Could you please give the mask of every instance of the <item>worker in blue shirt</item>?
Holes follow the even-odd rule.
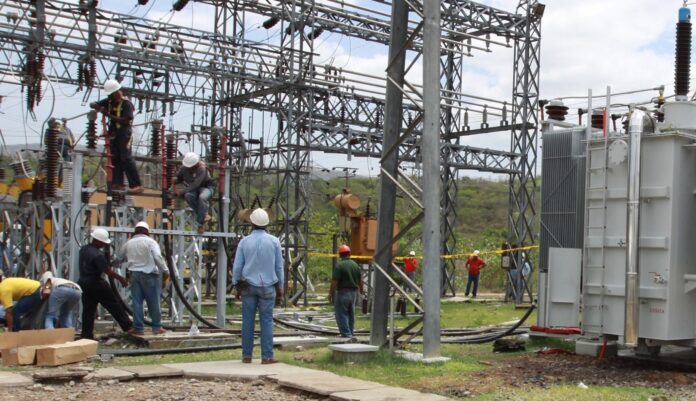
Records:
[[[262,364],[276,363],[273,352],[273,308],[275,304],[279,304],[283,294],[284,274],[283,267],[284,263],[279,239],[265,231],[269,223],[269,216],[265,210],[258,208],[250,214],[250,220],[253,226],[253,231],[239,242],[233,266],[232,284],[237,288],[237,298],[242,300],[242,363],[251,363],[253,350],[255,316],[258,308],[261,333],[260,337]]]

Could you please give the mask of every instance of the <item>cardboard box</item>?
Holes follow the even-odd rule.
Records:
[[[73,341],[63,344],[43,346],[36,349],[36,362],[37,366],[55,366],[82,361],[96,354],[98,342],[93,340],[81,339],[82,340]]]
[[[27,330],[16,332],[8,332],[0,334],[0,349],[6,349],[26,346],[59,344],[74,340],[74,328],[60,328],[62,329],[40,330]]]
[[[42,346],[27,346],[25,347],[19,347],[6,349],[2,351],[2,360],[4,365],[31,365],[35,363],[36,353],[36,349]]]

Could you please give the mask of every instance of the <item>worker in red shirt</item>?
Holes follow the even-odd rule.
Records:
[[[414,256],[416,255],[414,251],[410,251],[408,256],[403,259],[404,263],[404,272],[411,281],[415,283],[416,271],[418,264],[418,259]],[[414,290],[407,282],[404,286],[405,291],[412,291]]]
[[[480,253],[480,250],[475,250],[472,255],[472,256],[467,259],[465,266],[468,272],[468,279],[466,287],[465,296],[469,296],[470,290],[473,282],[473,298],[476,298],[477,294],[479,278],[480,272],[486,265],[485,261],[479,257]]]

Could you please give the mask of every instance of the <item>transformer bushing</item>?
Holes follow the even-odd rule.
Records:
[[[161,138],[162,120],[152,120],[151,123],[151,139],[150,156],[159,156],[161,149]]]
[[[166,188],[162,188],[167,194],[163,206],[168,207],[172,207],[174,203],[174,200],[172,196],[168,194],[167,190],[170,188],[174,180],[173,179],[176,172],[176,160],[177,148],[176,137],[172,135],[168,135],[166,138],[166,145],[165,149],[166,153],[166,178],[167,176]]]

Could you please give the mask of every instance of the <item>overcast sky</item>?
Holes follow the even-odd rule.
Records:
[[[666,85],[666,95],[673,94],[674,37],[678,9],[683,2],[672,0],[545,0],[546,10],[542,25],[541,98],[587,94],[588,87],[602,94],[609,83],[616,92]],[[0,127],[8,143],[38,142],[40,126],[48,116],[67,117],[86,111],[81,94],[74,95],[74,87],[55,85],[36,112],[36,122],[23,111],[23,102],[17,86],[0,85],[0,96],[4,96],[0,108]],[[512,73],[512,50],[493,46],[493,53],[475,53],[475,57],[465,59],[463,91],[469,93],[504,100],[510,100]],[[325,34],[316,41],[317,61],[355,69],[383,76],[387,58],[387,47],[344,38],[337,34]],[[171,0],[151,0],[147,6],[134,7],[136,0],[101,0],[100,7],[157,20],[164,20],[208,31],[212,30],[212,8],[191,2],[182,12],[171,14]],[[466,138],[466,144],[507,150],[509,146],[509,133]],[[193,109],[182,107],[179,113],[166,123],[174,129],[188,130],[193,118]],[[274,36],[274,32],[259,29],[260,17],[247,19],[248,37],[260,40]],[[314,155],[312,160],[321,166],[347,165],[346,157]],[[480,1],[507,11],[515,11],[517,0]],[[622,102],[649,100],[656,92],[615,99]],[[573,110],[586,105],[586,100],[568,100],[568,104]],[[84,130],[84,120],[76,120],[72,126],[78,133]],[[412,79],[419,82],[422,70],[416,67]],[[268,121],[263,130],[273,130]],[[370,4],[364,1],[355,0],[356,4]],[[376,171],[376,160],[369,166]],[[136,132],[136,142],[143,134]],[[479,119],[472,116],[472,125]],[[52,102],[53,91],[57,102]]]

